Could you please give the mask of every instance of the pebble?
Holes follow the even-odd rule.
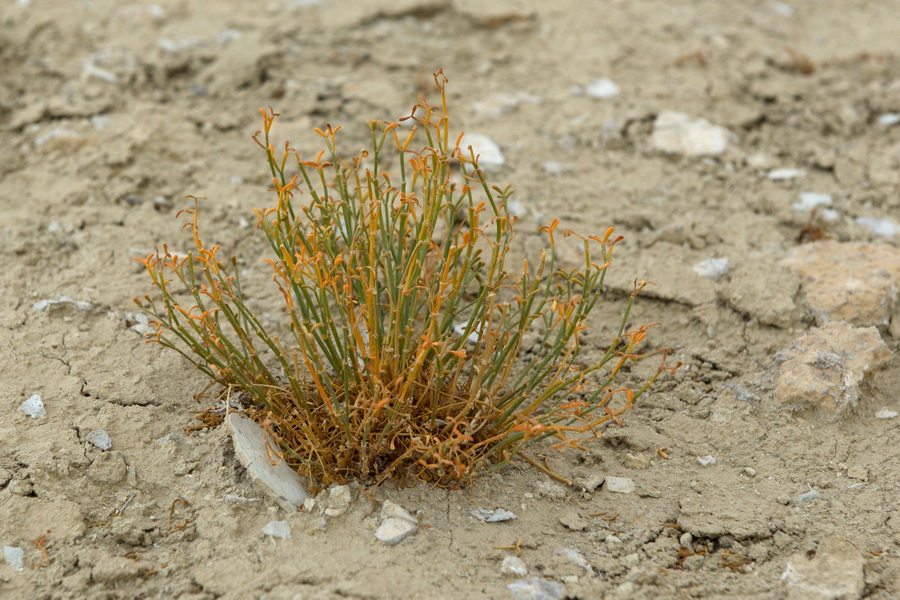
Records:
[[[513,513],[501,508],[493,510],[473,508],[468,512],[477,519],[485,523],[502,522],[516,519],[518,517]]]
[[[488,137],[484,135],[475,133],[467,133],[461,142],[460,148],[466,157],[469,155],[468,149],[470,145],[478,160],[479,166],[487,169],[501,166],[505,164],[505,158],[498,144]]]
[[[104,429],[99,429],[91,432],[85,437],[85,441],[104,451],[110,450],[112,447],[112,441],[108,433]]]
[[[526,564],[519,557],[513,556],[505,556],[501,564],[501,573],[506,574],[510,574],[520,576],[525,576],[529,573]]]
[[[729,269],[729,261],[726,256],[725,258],[712,258],[699,261],[693,267],[694,272],[701,277],[713,279],[717,279],[728,273]]]
[[[842,417],[845,411],[852,410],[858,403],[862,389],[875,372],[887,366],[892,357],[892,353],[875,327],[856,328],[844,322],[831,321],[821,327],[815,328],[794,342],[791,347],[776,354],[775,363],[777,369],[773,402],[776,407],[797,410],[811,409],[824,416],[834,419]]]
[[[4,561],[12,567],[16,572],[20,572],[24,571],[24,560],[25,554],[23,549],[19,547],[5,546],[3,548],[3,555]]]
[[[605,484],[607,491],[614,493],[629,494],[635,491],[635,482],[629,478],[610,476],[605,476]]]
[[[717,461],[712,455],[708,455],[701,457],[697,457],[697,461],[701,466],[705,467],[715,465]]]
[[[398,544],[403,540],[417,532],[417,525],[405,519],[391,517],[391,518],[384,519],[376,531],[375,537],[385,545],[390,546]]]
[[[585,86],[585,92],[587,96],[599,99],[606,99],[611,98],[621,93],[621,88],[610,79],[604,77],[596,80]]]
[[[327,517],[336,517],[342,515],[348,511],[352,502],[352,494],[350,488],[345,485],[333,485],[322,494],[323,498],[317,497],[316,502],[323,507],[323,514]],[[409,519],[414,519],[410,515]]]
[[[900,123],[900,113],[886,113],[879,116],[876,121],[878,125],[882,127],[887,128],[891,127]]]
[[[882,237],[889,238],[893,238],[900,231],[900,227],[892,219],[887,218],[859,217],[855,219],[855,224],[865,227],[875,234]]]
[[[636,454],[626,453],[623,462],[626,468],[639,470],[648,468],[652,465],[650,459],[644,454],[640,453]]]
[[[589,523],[585,520],[573,509],[567,509],[562,512],[559,517],[559,522],[567,529],[574,531],[586,531],[589,527]]]
[[[809,491],[802,494],[796,496],[791,499],[791,501],[795,506],[799,507],[808,502],[812,500],[821,499],[821,494],[816,490],[810,489]]]
[[[536,486],[539,496],[556,499],[562,499],[566,497],[566,490],[559,485],[545,480],[539,480],[536,484]]]
[[[19,408],[22,412],[34,419],[45,417],[47,414],[41,397],[39,394],[35,394],[23,401]]]
[[[898,411],[892,410],[886,408],[882,408],[875,412],[875,417],[879,419],[891,419],[895,418],[899,415]]]
[[[797,211],[806,212],[818,207],[827,206],[831,205],[833,199],[832,194],[811,192],[802,192],[800,195],[800,201],[792,205],[792,208]]]
[[[282,460],[273,465],[268,452],[263,432],[259,425],[246,416],[230,412],[226,421],[226,429],[232,438],[235,454],[244,467],[251,480],[288,510],[292,512],[302,505],[308,496],[303,479]]]
[[[742,469],[742,473],[751,478],[756,476],[757,475],[757,471],[751,467],[744,467],[746,468]]]
[[[580,567],[589,573],[593,573],[593,567],[587,560],[579,550],[572,548],[564,548],[557,550],[557,554],[562,556],[573,565]]]
[[[507,584],[507,588],[516,600],[559,600],[564,597],[565,585],[542,578],[535,577],[530,579]]]
[[[669,154],[681,154],[687,156],[711,156],[723,154],[728,144],[729,132],[724,128],[714,125],[703,119],[693,119],[687,114],[671,111],[663,111],[657,115],[651,137],[651,144],[656,149]]]
[[[679,543],[681,547],[688,549],[692,549],[693,535],[689,532],[684,532],[679,538]]]
[[[559,176],[568,172],[571,171],[571,167],[558,162],[552,161],[547,161],[542,164],[542,169],[549,174]]]
[[[748,156],[746,160],[747,165],[754,169],[767,170],[773,167],[774,159],[771,155],[764,153],[755,153]]]
[[[771,181],[787,181],[803,177],[807,174],[804,170],[791,168],[781,168],[777,169],[774,169],[769,172],[767,176]]]
[[[290,524],[286,521],[270,521],[261,530],[263,535],[274,538],[288,540],[286,539],[291,539],[291,529]]]
[[[80,311],[87,311],[93,309],[93,303],[86,301],[77,301],[67,296],[63,296],[58,299],[44,299],[37,302],[32,305],[32,309],[38,311],[51,310],[66,307],[72,307]]]
[[[792,556],[782,577],[788,600],[809,600],[821,598],[847,600],[855,600],[862,597],[865,586],[864,572],[865,560],[860,551],[847,541],[835,535],[822,540],[814,553],[797,553]]]

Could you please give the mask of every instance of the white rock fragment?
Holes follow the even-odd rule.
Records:
[[[887,218],[859,217],[855,219],[856,224],[860,225],[867,228],[875,234],[882,237],[893,238],[900,231],[900,227],[892,219]]]
[[[83,69],[83,75],[84,79],[95,78],[105,82],[114,84],[118,82],[118,76],[113,72],[98,66],[94,62],[93,58],[89,58],[84,62]]]
[[[785,181],[803,177],[807,174],[803,169],[785,168],[781,168],[779,169],[774,169],[769,172],[767,176],[771,181]]]
[[[699,261],[693,267],[694,272],[699,276],[712,279],[717,279],[728,273],[729,269],[729,261],[727,257],[722,258],[712,258]]]
[[[478,158],[478,165],[485,168],[499,167],[505,164],[505,158],[498,144],[491,139],[484,135],[475,133],[466,133],[463,139],[460,143],[460,149],[467,158],[469,155],[469,146]]]
[[[605,476],[605,484],[607,491],[615,493],[628,494],[635,492],[635,483],[630,478],[610,476]]]
[[[23,549],[19,547],[5,546],[3,548],[3,555],[4,561],[8,564],[17,572],[23,572],[25,568],[24,561],[25,554]]]
[[[334,485],[327,490],[327,497],[320,503],[323,507],[323,514],[327,517],[334,517],[342,515],[348,511],[352,502],[352,494],[349,486],[343,485]],[[319,502],[319,496],[316,501]]]
[[[477,519],[485,523],[502,522],[516,519],[518,517],[513,513],[501,508],[493,510],[473,508],[468,512]]]
[[[507,205],[507,209],[510,215],[517,218],[521,219],[528,215],[529,211],[527,207],[519,200],[510,200]]]
[[[811,192],[802,192],[800,195],[800,201],[792,205],[792,208],[797,211],[806,212],[818,207],[827,206],[831,205],[833,199],[832,194]]]
[[[879,126],[885,128],[891,127],[900,123],[900,113],[886,113],[879,116],[876,121]]]
[[[892,419],[898,417],[900,414],[898,411],[892,410],[885,408],[883,408],[875,412],[875,417],[879,419]]]
[[[473,102],[471,106],[474,112],[479,116],[491,118],[499,117],[510,113],[514,111],[521,105],[526,103],[537,104],[541,103],[541,98],[521,90],[510,90],[512,91],[498,92],[490,95],[480,101]]]
[[[291,539],[291,525],[286,521],[269,521],[261,530],[262,534],[269,537],[286,540]]]
[[[382,521],[375,533],[376,538],[384,544],[389,546],[398,544],[404,539],[417,533],[417,519],[401,506],[391,501],[385,501],[382,505],[380,516]]]
[[[25,414],[29,416],[33,419],[43,418],[47,415],[41,396],[38,394],[34,394],[24,401],[21,404],[19,408]]]
[[[798,495],[792,498],[791,501],[795,506],[799,507],[812,500],[821,499],[821,493],[813,489],[811,487],[809,491]]]
[[[110,450],[112,447],[112,441],[108,433],[102,429],[99,429],[92,431],[85,437],[85,441],[104,451]]]
[[[583,569],[589,573],[593,573],[593,567],[580,551],[574,548],[562,548],[556,551],[557,553],[566,559],[570,563]]]
[[[566,587],[560,583],[551,581],[541,578],[533,577],[533,578],[508,584],[507,588],[516,600],[558,600],[562,598]]]
[[[37,302],[32,305],[32,309],[37,311],[52,310],[65,307],[72,307],[80,311],[87,311],[93,309],[93,303],[86,301],[77,301],[67,296],[63,296],[58,299],[44,299]]]
[[[547,161],[542,164],[542,169],[546,172],[552,175],[558,176],[571,171],[571,167],[558,162],[552,161]]]
[[[836,536],[832,536],[821,541],[814,554],[803,552],[792,556],[782,577],[787,600],[827,599],[832,600],[855,600],[862,597],[865,586],[864,572],[865,560],[860,551],[848,542]]]
[[[697,461],[701,466],[705,467],[715,465],[717,461],[712,455],[705,455],[707,456],[697,457]]]
[[[610,79],[603,77],[592,82],[585,87],[585,93],[590,97],[600,99],[607,99],[615,96],[621,93],[621,88]]]
[[[693,119],[687,114],[671,111],[662,111],[655,119],[653,132],[651,136],[651,143],[654,148],[666,153],[690,156],[710,156],[721,155],[726,149],[728,144],[729,132],[724,128],[714,125],[703,119]]]
[[[521,576],[525,576],[529,573],[526,564],[519,558],[515,556],[505,556],[501,564],[501,573]]]
[[[230,412],[226,420],[226,429],[232,438],[236,455],[252,480],[262,489],[273,497],[287,510],[294,512],[308,498],[304,483],[300,476],[283,461],[270,456],[262,429],[247,416]]]
[[[453,332],[460,336],[464,335],[467,328],[469,324],[463,323],[458,323],[453,326]],[[473,345],[477,344],[479,340],[479,335],[477,331],[473,330],[466,338],[466,342]]]

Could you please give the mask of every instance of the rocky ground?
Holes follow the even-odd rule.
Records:
[[[391,2],[309,0],[157,2],[17,0],[0,7],[0,258],[0,546],[0,596],[12,598],[410,598],[896,598],[900,592],[900,363],[891,360],[900,340],[898,209],[900,205],[900,61],[894,0],[753,2],[400,0]],[[303,511],[287,511],[252,484],[222,428],[185,434],[205,382],[177,356],[140,340],[144,326],[131,299],[148,291],[146,274],[135,260],[160,242],[186,247],[191,239],[174,218],[188,194],[203,195],[206,223],[224,249],[245,259],[250,284],[267,291],[263,244],[252,226],[252,208],[268,204],[266,170],[249,136],[259,127],[259,106],[271,105],[283,114],[278,134],[313,155],[318,149],[312,127],[342,123],[345,147],[354,152],[365,143],[364,119],[398,119],[431,87],[431,72],[447,73],[454,126],[498,145],[491,179],[517,187],[522,253],[541,249],[539,227],[556,218],[584,232],[603,232],[611,224],[624,235],[590,342],[604,347],[634,277],[653,281],[632,315],[635,323],[657,321],[650,348],[671,348],[684,365],[585,452],[545,453],[562,484],[522,462],[465,490],[350,486],[325,491]],[[387,519],[414,523],[401,543],[387,546],[374,535]]]

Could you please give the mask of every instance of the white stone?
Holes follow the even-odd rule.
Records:
[[[815,599],[840,600],[854,600],[861,598],[865,587],[864,572],[865,560],[860,551],[848,542],[835,536],[822,539],[814,554],[799,553],[792,556],[782,577],[788,600],[811,600]]]
[[[573,565],[580,567],[590,573],[593,573],[593,567],[587,560],[579,550],[572,548],[564,548],[557,550],[557,554],[562,556]]]
[[[699,276],[712,279],[716,279],[728,273],[729,269],[729,261],[727,257],[722,258],[712,258],[699,261],[693,267],[694,272]]]
[[[67,296],[63,296],[58,299],[44,299],[37,302],[32,305],[32,309],[39,311],[50,310],[70,306],[80,311],[87,311],[93,309],[93,303],[86,301],[77,301]]]
[[[892,419],[897,417],[900,413],[894,410],[890,410],[886,408],[883,408],[875,412],[875,417],[879,419]]]
[[[389,500],[385,500],[382,504],[380,515],[382,519],[395,518],[405,520],[413,523],[417,523],[417,519],[401,506]]]
[[[507,588],[516,600],[558,600],[563,598],[565,587],[563,584],[551,581],[541,578],[533,577],[533,578],[508,584]]]
[[[900,113],[886,113],[879,116],[876,121],[879,126],[886,128],[892,127],[894,125],[900,123]]]
[[[12,567],[16,572],[20,572],[24,571],[24,558],[25,554],[23,549],[18,547],[4,546],[3,549],[3,555],[4,561]]]
[[[615,493],[628,494],[635,492],[635,483],[630,478],[610,476],[605,476],[605,484],[607,491]]]
[[[478,159],[479,166],[486,168],[498,167],[505,164],[505,158],[498,144],[488,137],[484,135],[475,133],[466,133],[460,144],[460,148],[464,156],[469,157],[469,146]]]
[[[811,192],[802,192],[800,195],[800,201],[793,204],[792,208],[798,211],[807,212],[815,208],[823,206],[829,206],[833,200],[832,194]]]
[[[528,570],[526,564],[520,558],[513,556],[505,556],[501,565],[501,572],[504,574],[510,574],[520,576],[524,576],[528,574]]]
[[[286,521],[270,521],[261,529],[263,535],[274,538],[283,539],[291,539],[291,529],[290,524]]]
[[[384,544],[389,546],[398,544],[404,539],[416,533],[418,527],[415,523],[403,518],[390,517],[383,520],[375,534],[376,538]]]
[[[654,148],[663,152],[673,154],[682,154],[688,156],[702,156],[721,155],[727,149],[729,133],[726,129],[714,125],[703,119],[693,119],[687,114],[671,111],[662,111],[655,119],[653,132],[651,136],[651,143]]]
[[[558,162],[552,161],[547,161],[542,164],[542,169],[548,173],[552,175],[558,176],[570,171],[571,171],[571,167]]]
[[[34,394],[26,400],[21,403],[20,410],[27,415],[34,419],[45,417],[47,415],[41,396],[37,394]]]
[[[888,218],[859,217],[854,221],[858,224],[867,228],[875,234],[882,237],[892,238],[900,231],[900,227],[892,219]]]
[[[621,88],[610,79],[603,77],[592,82],[585,87],[585,93],[592,98],[605,99],[613,97],[621,93]]]
[[[91,432],[85,437],[85,441],[104,451],[110,450],[112,447],[112,441],[108,433],[104,429],[99,429]]]
[[[701,457],[697,457],[697,461],[700,465],[705,467],[715,465],[717,461],[714,456],[709,455]]]
[[[230,412],[226,420],[226,429],[232,438],[236,455],[252,480],[262,489],[278,501],[286,510],[295,511],[308,498],[302,478],[282,460],[275,459],[275,466],[270,456],[263,432],[259,425],[246,416]]]
[[[517,516],[513,513],[501,508],[493,510],[473,508],[468,512],[473,516],[484,523],[501,522],[517,519]]]
[[[806,171],[800,169],[788,168],[772,169],[768,174],[768,178],[773,181],[781,181],[790,180],[806,176]]]

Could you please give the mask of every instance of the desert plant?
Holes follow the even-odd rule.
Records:
[[[556,252],[558,219],[542,229],[550,243],[535,265],[526,260],[513,273],[506,271],[515,220],[507,211],[511,188],[490,187],[471,147],[464,151],[449,129],[443,73],[434,74],[441,105],[418,104],[407,118],[416,124],[407,130],[398,123],[370,121],[371,149],[348,161],[336,150],[338,128],[316,129],[326,148],[313,160],[304,160],[287,142],[278,152],[269,135],[277,113],[262,109],[263,129],[253,137],[265,153],[278,201],[273,208],[255,210],[258,223],[274,255],[268,262],[287,309],[283,327],[264,323],[248,306],[235,259],[219,261],[219,247],[203,244],[198,223],[199,203],[187,211],[196,249],[183,256],[162,249],[143,260],[158,294],[134,300],[153,318],[158,330],[147,339],[177,351],[215,382],[250,396],[253,414],[289,465],[325,484],[353,476],[378,479],[411,476],[454,485],[507,463],[531,442],[556,437],[560,446],[578,446],[576,433],[593,432],[628,409],[666,367],[664,363],[638,390],[613,385],[624,364],[634,359],[650,325],[626,332],[629,311],[642,283],[636,283],[615,338],[598,361],[579,364],[580,341],[590,313],[598,300],[617,238],[610,227],[602,237],[563,233],[578,238],[584,254],[583,268],[558,269]],[[532,352],[521,361],[524,344]],[[296,201],[301,188],[308,199]]]

